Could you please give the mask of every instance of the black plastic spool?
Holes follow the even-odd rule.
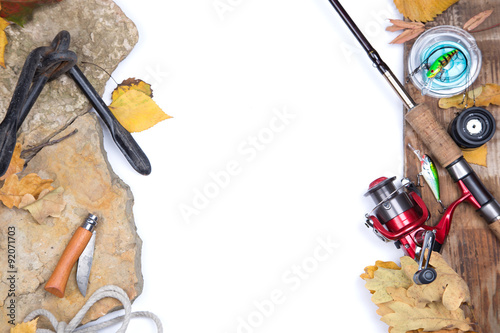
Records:
[[[449,134],[458,146],[465,149],[472,149],[480,147],[489,141],[493,136],[496,130],[496,121],[490,112],[483,108],[477,107],[472,107],[462,111],[453,121],[450,125],[449,130]]]

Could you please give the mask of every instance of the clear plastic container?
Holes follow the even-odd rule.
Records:
[[[412,48],[408,60],[408,67],[412,83],[422,92],[422,94],[438,98],[449,97],[465,91],[476,79],[479,74],[482,63],[482,56],[474,38],[469,33],[462,29],[452,26],[445,25],[432,28],[426,31],[417,39]],[[435,78],[427,78],[428,67],[435,62],[438,57],[456,48],[458,52]]]

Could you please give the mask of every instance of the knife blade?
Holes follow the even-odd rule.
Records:
[[[78,287],[82,295],[85,297],[86,295],[90,273],[92,265],[95,246],[96,231],[93,231],[92,236],[84,250],[80,256],[78,260],[77,270],[76,275],[76,279]]]

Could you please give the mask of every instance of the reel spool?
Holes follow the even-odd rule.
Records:
[[[398,187],[395,186],[394,181],[396,177],[389,178],[381,177],[372,182],[369,186],[369,190],[365,193],[365,197],[371,197],[376,205],[370,214],[366,214],[366,223],[367,227],[371,227],[377,236],[386,242],[390,241],[395,241],[398,248],[402,248],[405,254],[419,261],[419,269],[413,278],[416,284],[428,284],[435,280],[437,275],[434,269],[428,266],[431,252],[439,248],[440,244],[435,241],[435,230],[427,230],[423,228],[424,223],[429,219],[429,213],[425,204],[418,194],[411,188],[415,185],[409,181]],[[428,249],[425,265],[423,261],[426,249]]]
[[[372,182],[369,186],[369,190],[365,193],[365,197],[370,196],[376,205],[371,214],[366,215],[367,221],[366,225],[373,228],[374,233],[385,242],[391,241],[395,241],[398,248],[402,248],[406,255],[415,258],[416,252],[416,248],[422,244],[417,244],[415,237],[405,237],[416,232],[429,218],[429,213],[425,204],[418,194],[414,191],[405,191],[407,185],[409,187],[414,184],[410,182],[397,188],[394,183],[395,177],[390,178],[382,177]]]
[[[472,107],[464,110],[453,120],[449,127],[449,134],[459,147],[466,149],[475,149],[487,143],[493,136],[496,130],[496,121],[490,112],[483,108],[479,107]]]

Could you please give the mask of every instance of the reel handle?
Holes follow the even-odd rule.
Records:
[[[479,211],[486,221],[490,229],[498,240],[500,240],[500,205],[487,190],[468,164],[463,157],[461,149],[456,144],[445,129],[436,119],[428,106],[424,104],[419,104],[409,110],[405,117],[406,120],[417,133],[419,137],[431,152],[441,166],[447,169],[455,182],[462,179],[468,179],[466,186],[475,199],[481,198]]]
[[[429,264],[431,256],[435,242],[435,232],[429,230],[425,232],[425,236],[424,241],[422,245],[420,254],[418,271],[414,275],[413,279],[415,284],[419,285],[428,284],[434,281],[437,277],[437,273],[434,268],[430,267]],[[424,264],[424,257],[427,253],[427,257],[425,259],[425,267]]]

